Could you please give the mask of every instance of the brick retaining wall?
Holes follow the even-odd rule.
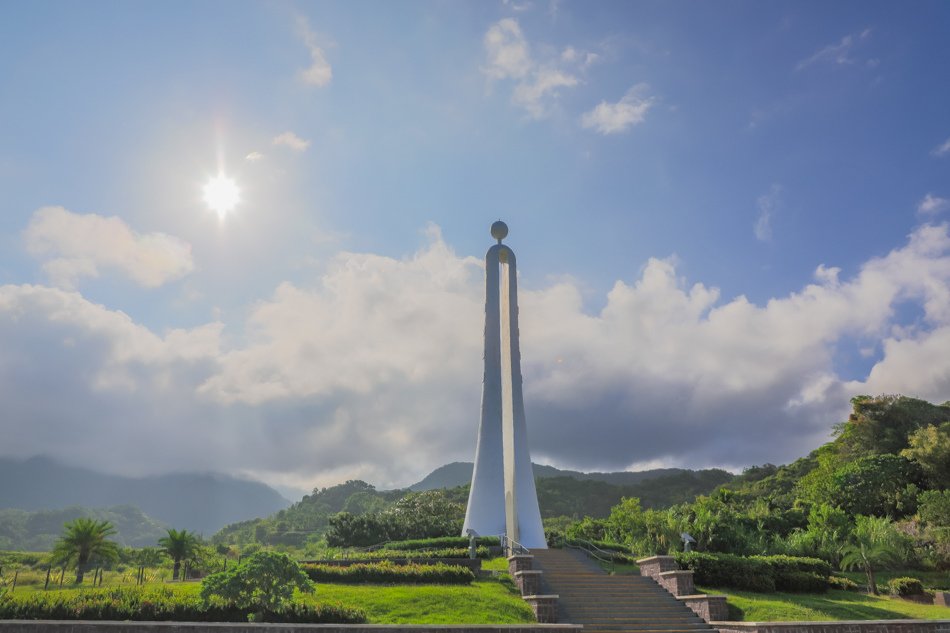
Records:
[[[0,633],[116,633],[581,633],[582,626],[557,624],[519,625],[346,625],[332,624],[206,623],[161,622],[78,621],[0,620]]]
[[[694,595],[679,596],[678,599],[706,622],[715,621],[721,621],[728,617],[728,612],[726,596],[718,595],[712,595],[698,594]]]
[[[709,623],[723,633],[950,633],[950,620],[860,620],[856,621],[806,622],[736,622],[714,621]]]

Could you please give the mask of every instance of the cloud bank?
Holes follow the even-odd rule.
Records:
[[[4,455],[46,453],[69,461],[94,459],[108,445],[111,467],[127,472],[158,472],[174,469],[238,470],[275,482],[309,487],[359,476],[380,485],[407,485],[436,465],[473,456],[480,395],[484,284],[481,260],[457,255],[432,228],[427,246],[401,260],[364,253],[340,253],[322,275],[305,284],[282,283],[269,297],[250,308],[242,329],[225,338],[222,322],[159,333],[69,290],[27,285],[0,286],[0,426]],[[759,306],[741,296],[724,300],[716,288],[683,280],[670,260],[650,259],[635,278],[616,281],[599,313],[584,311],[581,288],[569,281],[522,291],[520,312],[526,405],[534,458],[589,470],[660,462],[694,467],[790,461],[812,450],[846,414],[850,395],[898,391],[941,402],[950,396],[950,236],[946,224],[915,229],[905,245],[866,263],[845,280],[834,267],[818,266],[813,283]],[[834,369],[837,346],[854,339],[880,351],[870,370],[857,380],[846,380]],[[900,321],[900,305],[918,306],[916,321]]]
[[[178,238],[161,233],[139,234],[118,217],[105,217],[94,214],[76,214],[62,207],[42,207],[34,213],[24,235],[27,251],[44,261],[43,268],[54,285],[72,289],[83,277],[98,277],[103,270],[115,272],[145,287],[153,288],[188,275],[194,268],[190,245]]]

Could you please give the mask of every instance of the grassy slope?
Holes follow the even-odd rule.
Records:
[[[806,621],[902,619],[950,619],[950,608],[919,604],[911,601],[883,596],[872,596],[854,592],[833,590],[823,594],[776,593],[766,594],[714,588],[698,588],[699,592],[715,595],[726,595],[730,610],[730,618],[752,621]]]
[[[535,619],[529,606],[520,597],[509,581],[488,580],[475,582],[468,586],[430,585],[404,586],[374,585],[339,585],[318,583],[316,593],[309,595],[299,595],[297,599],[309,603],[338,603],[359,608],[366,612],[369,622],[376,624],[501,624],[534,623]],[[200,582],[166,584],[180,594],[196,594],[200,589]],[[20,585],[10,597],[22,599],[33,593],[43,591],[42,585],[24,586]],[[75,593],[79,589],[65,588],[59,591]],[[496,559],[506,564],[505,559]],[[502,567],[497,561],[495,567]]]
[[[370,623],[387,624],[498,624],[535,623],[535,619],[529,606],[506,585],[495,581],[478,581],[469,586],[445,586],[433,585],[411,586],[347,585],[319,585],[315,597],[305,597],[304,600],[315,600],[319,602],[339,602],[345,605],[359,607],[365,611]]]

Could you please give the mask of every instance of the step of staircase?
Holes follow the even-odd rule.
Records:
[[[541,582],[544,593],[558,595],[559,622],[584,625],[584,633],[704,633],[716,630],[650,578],[632,575],[609,575],[582,552],[569,549],[533,550],[533,569],[542,571]]]

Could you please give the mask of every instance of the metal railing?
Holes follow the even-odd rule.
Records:
[[[561,542],[564,546],[579,550],[585,553],[590,557],[598,561],[606,566],[610,572],[614,572],[615,558],[613,553],[599,547],[592,542],[584,539],[578,539],[565,539]]]
[[[529,554],[529,549],[516,541],[510,538],[505,534],[500,534],[499,537],[502,549],[506,557],[507,556],[511,556],[517,554]]]

